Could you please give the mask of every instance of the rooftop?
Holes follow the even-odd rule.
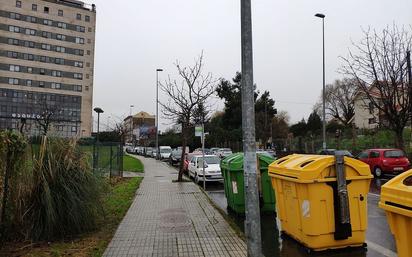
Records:
[[[43,0],[43,1],[52,3],[59,4],[75,8],[77,8],[94,12],[96,12],[96,5],[94,4],[87,4],[81,1],[75,0]]]

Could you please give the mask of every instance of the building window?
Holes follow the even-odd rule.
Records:
[[[368,105],[369,113],[372,114],[374,113],[374,104],[371,102],[370,101]]]
[[[87,62],[86,65],[86,67],[90,67],[90,62]]]
[[[32,29],[26,29],[25,32],[26,35],[30,35],[34,36],[36,34],[36,30]]]
[[[87,50],[87,55],[91,55],[91,51],[89,50]]]
[[[26,86],[32,86],[32,80],[26,80]]]
[[[9,82],[8,80],[9,84],[14,85],[18,85],[19,84],[19,80],[16,78],[9,78]]]
[[[58,16],[63,16],[63,10],[58,10]]]
[[[66,36],[61,34],[57,34],[56,37],[57,40],[62,40],[62,41],[66,40]]]
[[[37,21],[36,17],[30,16],[26,16],[26,20],[27,22],[36,23]]]
[[[90,75],[88,74],[86,74],[86,79],[89,79],[90,77]]]
[[[43,22],[44,25],[47,25],[52,26],[52,21],[47,19],[44,19]]]
[[[85,90],[88,91],[89,91],[89,86],[85,86]]]
[[[90,16],[86,15],[85,17],[85,21],[88,22],[90,21]]]
[[[21,5],[22,7],[21,1],[16,1],[16,7],[21,8]]]
[[[13,19],[21,20],[19,19],[21,19],[21,15],[20,14],[11,12],[10,14],[10,18]]]
[[[76,15],[76,19],[79,20],[81,20],[81,14],[77,13]]]
[[[27,71],[28,73],[32,73],[33,69],[32,71],[32,67],[27,67]]]
[[[20,66],[16,65],[10,65],[9,70],[13,72],[20,72]]]
[[[51,84],[51,88],[54,89],[60,89],[61,88],[61,84],[60,83],[56,83],[52,82]]]
[[[91,44],[91,39],[88,39],[87,42],[89,44]]]
[[[37,4],[32,4],[32,11],[37,11]]]
[[[20,27],[16,26],[9,25],[9,30],[10,32],[14,32],[19,33],[20,31]]]
[[[39,87],[44,88],[45,86],[45,82],[43,81],[39,81]]]
[[[84,38],[82,38],[76,37],[75,40],[76,43],[80,44],[84,44]]]
[[[45,69],[44,68],[40,68],[40,72],[38,72],[42,75],[45,75]]]
[[[92,28],[90,27],[88,27],[88,32],[92,32]]]
[[[83,66],[83,62],[81,62],[75,61],[74,64],[75,67],[78,67],[82,68]]]
[[[47,13],[48,15],[49,11],[49,7],[44,7],[44,13]]]

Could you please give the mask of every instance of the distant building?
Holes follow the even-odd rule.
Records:
[[[126,117],[124,120],[125,127],[127,132],[125,138],[127,142],[138,143],[142,145],[147,145],[151,140],[152,142],[156,134],[155,121],[155,116],[143,111],[136,114]]]
[[[0,9],[0,129],[17,129],[23,124],[24,131],[29,135],[36,135],[40,133],[38,123],[50,113],[51,127],[50,132],[55,135],[64,137],[83,136],[90,136],[92,128],[92,100],[93,92],[96,9],[94,5],[89,6],[80,1],[71,0],[1,0]]]
[[[377,128],[383,126],[388,126],[388,121],[384,113],[377,108],[371,101],[365,93],[361,91],[355,96],[354,102],[355,116],[354,122],[357,128],[364,129],[372,129]],[[373,98],[375,102],[383,106],[382,96],[376,88],[371,87],[369,94]],[[402,108],[399,104],[395,107],[399,110]]]

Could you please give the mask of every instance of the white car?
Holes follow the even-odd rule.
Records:
[[[216,155],[220,157],[220,158],[224,158],[232,154],[232,150],[229,148],[221,148],[216,151]]]
[[[169,159],[172,151],[172,148],[169,146],[160,146],[159,149],[160,159]]]
[[[196,183],[203,182],[204,180],[207,182],[212,181],[216,181],[223,182],[223,179],[220,167],[220,159],[215,155],[205,155],[205,175],[203,178],[203,159],[202,155],[193,155],[190,160],[188,166],[188,170],[189,176],[194,178]]]

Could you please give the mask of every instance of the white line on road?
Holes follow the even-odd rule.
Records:
[[[397,253],[378,244],[374,243],[370,241],[366,241],[368,248],[370,248],[374,250],[387,257],[396,257],[398,256]]]

